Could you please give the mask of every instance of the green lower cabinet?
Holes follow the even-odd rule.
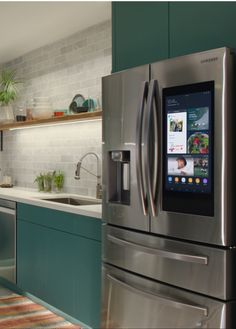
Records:
[[[91,327],[95,328],[99,328],[100,318],[101,282],[101,242],[81,236],[61,231],[19,219],[17,221],[17,285],[23,290],[30,293]]]

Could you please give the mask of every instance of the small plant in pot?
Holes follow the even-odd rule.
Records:
[[[40,191],[44,191],[44,176],[41,172],[40,175],[36,176],[36,177],[34,182],[38,184],[38,190]]]
[[[5,122],[5,123],[14,121],[14,116],[13,109],[11,104],[15,101],[18,95],[18,85],[23,82],[16,77],[16,73],[17,72],[13,71],[3,70],[0,76],[0,122]]]
[[[52,188],[52,184],[54,175],[54,172],[46,172],[48,173],[44,174],[44,192],[51,192]]]
[[[55,172],[53,176],[53,180],[56,193],[57,192],[61,192],[63,188],[64,182],[64,173],[63,173],[60,171],[56,172]]]

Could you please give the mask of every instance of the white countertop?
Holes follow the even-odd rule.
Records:
[[[18,187],[14,187],[12,188],[0,188],[0,198],[10,200],[27,204],[37,206],[48,208],[61,211],[78,214],[86,216],[93,217],[101,219],[102,206],[101,204],[91,205],[86,205],[76,206],[58,203],[49,201],[42,200],[40,199],[47,198],[57,198],[72,197],[90,200],[94,198],[73,194],[59,193],[52,193],[38,192],[35,190],[31,190]]]

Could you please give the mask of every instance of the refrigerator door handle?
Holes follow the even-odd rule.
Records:
[[[154,123],[153,121],[154,127],[153,126],[154,132],[153,131],[154,136],[154,158],[153,177],[153,190],[152,188],[153,194],[153,201],[155,206],[157,203],[157,199],[158,195],[157,190],[157,183],[158,177],[159,165],[158,152],[160,151],[160,147],[159,142],[160,141],[158,121],[158,108],[157,89],[157,80],[156,83],[154,87],[154,91],[153,100],[154,103],[152,107],[153,113]],[[157,215],[156,212],[155,215]]]
[[[134,287],[131,285],[109,274],[106,275],[106,276],[108,280],[115,284],[120,286],[134,293],[141,295],[150,299],[151,298],[155,300],[155,299],[164,304],[169,306],[188,311],[189,310],[193,310],[197,311],[203,316],[208,316],[208,308],[203,306],[187,303],[180,300],[179,300],[165,296],[146,291],[142,289]]]
[[[144,112],[145,102],[147,97],[148,85],[148,81],[144,81],[142,85],[142,92],[140,106],[138,111],[137,120],[137,124],[136,129],[137,133],[136,138],[136,161],[137,181],[138,189],[140,197],[141,204],[144,216],[145,215],[147,215],[147,199],[145,195],[144,179],[143,172],[142,148],[142,136],[143,126]]]
[[[199,255],[194,255],[175,252],[160,249],[156,248],[147,247],[141,244],[134,243],[123,239],[118,238],[109,234],[108,233],[107,238],[108,240],[114,243],[122,246],[127,247],[133,248],[145,253],[152,254],[161,257],[176,260],[186,262],[199,264],[206,265],[208,264],[208,257]]]
[[[151,80],[150,82],[147,103],[146,122],[146,126],[144,132],[144,144],[145,166],[145,174],[147,189],[147,195],[148,205],[150,208],[151,214],[154,218],[156,215],[156,211],[157,193],[156,188],[157,184],[158,162],[157,156],[158,152],[158,132],[157,113],[155,108],[157,104],[157,97],[156,93],[157,89],[157,80]],[[154,125],[154,131],[152,132],[154,135],[154,160],[153,177],[151,177],[150,147],[150,139],[151,127],[152,123]],[[152,122],[152,117],[155,120]],[[154,100],[155,102],[155,107],[154,106]]]

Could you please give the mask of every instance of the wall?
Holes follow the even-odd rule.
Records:
[[[81,180],[74,180],[76,164],[82,155],[89,151],[96,152],[101,156],[101,121],[92,121],[90,122],[81,122],[74,124],[63,125],[50,127],[44,127],[11,131],[4,133],[4,150],[0,155],[0,162],[3,174],[9,174],[13,176],[15,185],[28,188],[35,188],[38,186],[33,183],[36,175],[44,171],[55,170],[62,170],[65,174],[65,182],[64,191],[66,192],[92,196],[96,196],[96,178],[90,175],[81,168]],[[94,156],[89,156],[83,160],[83,166],[96,174],[96,162]]]
[[[33,51],[4,65],[4,67],[17,70],[18,76],[23,78],[25,82],[21,90],[21,95],[15,105],[25,104],[36,96],[49,96],[54,109],[67,108],[76,93],[82,93],[85,97],[89,96],[94,97],[101,96],[101,77],[110,74],[111,70],[111,22],[107,21],[87,29],[60,41]],[[94,151],[101,155],[101,121],[72,124],[61,126],[37,128],[4,132],[4,151],[0,153],[0,161],[1,173],[13,175],[14,183],[19,186],[31,188],[36,187],[33,182],[36,175],[42,171],[57,169],[64,171],[66,176],[65,187],[66,192],[88,195],[95,195],[96,178],[82,171],[80,182],[74,179],[75,164],[83,154],[89,151]],[[96,165],[95,158],[90,157],[83,163],[88,168],[96,173]]]
[[[110,74],[111,68],[111,22],[108,21],[89,28],[60,41],[35,50],[4,65],[4,67],[11,69],[16,69],[18,76],[24,80],[24,85],[16,105],[27,103],[35,96],[49,96],[52,104],[55,109],[60,108],[68,108],[73,97],[76,93],[80,93],[87,97],[88,95],[94,97],[101,94],[101,85],[100,78],[104,75]]]

